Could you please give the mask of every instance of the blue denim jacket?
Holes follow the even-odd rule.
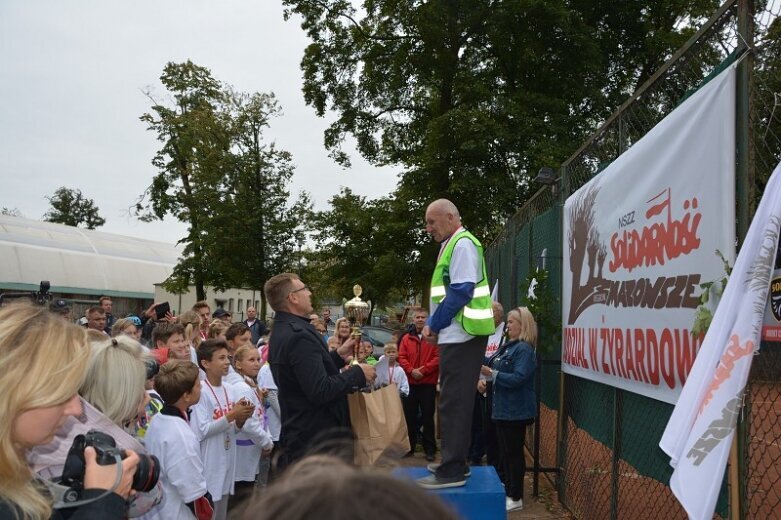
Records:
[[[502,345],[499,349],[489,360],[489,367],[494,370],[493,391],[493,403],[491,415],[493,420],[517,421],[536,417],[535,375],[536,367],[536,354],[534,348],[528,343],[516,340]]]

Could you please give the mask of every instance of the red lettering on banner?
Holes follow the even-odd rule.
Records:
[[[667,210],[666,220],[645,226],[640,230],[623,230],[620,235],[617,231],[611,236],[610,245],[613,257],[608,266],[611,273],[621,268],[627,269],[630,273],[634,268],[641,266],[664,265],[666,261],[688,254],[700,246],[700,240],[696,233],[703,214],[694,211],[699,206],[696,198],[684,201],[683,207],[686,212],[681,220],[673,219],[672,215],[671,190],[668,188],[647,202],[651,203],[658,198],[667,195],[664,201],[651,207],[645,214],[647,220]]]
[[[593,368],[598,367],[597,359],[598,345],[598,332],[596,328],[589,328],[588,333],[588,342],[590,363]]]
[[[634,355],[632,341],[629,332],[630,329],[627,329],[627,334],[625,338],[626,366],[627,374],[627,378],[631,378],[638,381],[638,377],[635,365]],[[621,329],[616,331],[623,336]]]
[[[564,362],[568,363],[568,364],[588,369],[589,367],[585,357],[585,332],[583,328],[567,328],[566,331],[565,351]]]
[[[645,330],[646,345],[648,354],[648,372],[651,385],[657,386],[660,382],[659,367],[660,369],[659,346],[655,330],[650,328]],[[642,335],[642,329],[636,329],[636,332],[640,332]]]
[[[563,361],[567,364],[588,369],[595,372],[656,386],[662,385],[672,390],[683,385],[689,374],[702,340],[702,335],[695,337],[687,329],[662,329],[661,331],[649,328],[602,328],[566,328]],[[585,356],[588,348],[588,360]]]
[[[669,329],[664,329],[661,334],[660,347],[660,361],[662,377],[670,389],[675,389],[674,366],[675,361],[672,334]]]
[[[641,329],[634,329],[634,341],[635,363],[638,376],[643,382],[648,383],[648,378],[646,374],[645,363],[645,340]],[[629,334],[629,330],[627,330],[627,334]]]
[[[602,342],[602,371],[607,374],[613,375],[613,371],[611,370],[612,362],[612,341],[608,340],[609,333],[609,329],[605,328],[600,328],[600,335]]]
[[[699,414],[709,404],[712,399],[714,394],[725,380],[726,381],[731,375],[736,362],[743,357],[753,354],[755,344],[749,340],[741,347],[740,338],[734,333],[730,338],[729,345],[723,354],[720,360],[713,379],[703,400],[700,407]]]
[[[610,335],[615,347],[614,349],[616,361],[614,368],[614,373],[623,378],[628,378],[624,366],[624,348],[622,338],[620,335],[616,334],[617,329],[612,329]]]

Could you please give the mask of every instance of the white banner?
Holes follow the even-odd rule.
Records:
[[[781,165],[771,177],[750,227],[700,352],[663,435],[660,446],[671,458],[670,464],[675,468],[670,483],[671,489],[692,519],[712,518],[725,470],[754,353],[758,351],[764,315],[778,244],[781,219]]]
[[[725,277],[723,263],[716,253],[719,249],[731,263],[734,258],[735,70],[732,66],[701,88],[591,181],[567,199],[564,210],[563,333],[562,365],[564,372],[608,384],[674,404],[692,366],[702,339],[690,333],[702,289],[700,284]]]

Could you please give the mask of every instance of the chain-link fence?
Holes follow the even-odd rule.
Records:
[[[741,427],[741,473],[742,478],[741,511],[745,518],[781,518],[781,343],[763,343],[752,364]],[[754,47],[750,93],[751,137],[750,145],[751,162],[757,199],[761,196],[765,183],[781,158],[781,0],[757,2],[751,43]]]
[[[679,51],[561,166],[561,199],[548,188],[542,189],[508,222],[501,236],[486,251],[492,277],[500,279],[500,299],[505,306],[523,301],[519,290],[535,267],[545,266],[550,278],[547,289],[558,297],[561,285],[561,201],[582,186],[646,134],[687,97],[731,63],[740,58],[737,98],[737,193],[738,237],[742,237],[767,179],[781,156],[781,0],[755,3],[737,0],[725,2],[683,48]],[[542,346],[539,374],[540,402],[539,427],[527,435],[526,443],[541,467],[558,466],[559,499],[579,518],[687,518],[667,484],[673,471],[657,444],[673,410],[672,405],[578,377],[560,375],[560,345]],[[741,518],[781,518],[781,344],[764,344],[752,371],[742,427],[740,481]],[[738,509],[728,501],[728,482],[725,477],[715,516],[725,518]],[[747,48],[754,48],[748,57],[741,57]]]

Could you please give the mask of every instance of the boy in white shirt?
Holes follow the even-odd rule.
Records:
[[[207,488],[214,500],[214,520],[225,520],[227,515],[228,498],[234,491],[234,486],[236,459],[236,434],[254,411],[254,407],[245,399],[241,399],[235,388],[227,383],[223,384],[223,377],[227,375],[230,364],[227,345],[224,339],[211,339],[203,342],[198,349],[198,356],[200,367],[206,374],[206,378],[201,383],[201,398],[199,403],[193,407],[191,419],[191,428],[200,442],[200,448],[206,479]]]
[[[211,507],[208,496],[198,440],[190,428],[187,412],[189,408],[200,400],[201,388],[197,366],[188,361],[171,360],[162,366],[154,379],[156,390],[163,400],[163,406],[148,427],[145,438],[147,453],[157,456],[160,462],[160,480],[163,486],[163,502],[147,514],[145,518],[156,519],[193,519],[197,502],[206,507]]]
[[[387,359],[388,367],[387,382],[396,384],[401,396],[406,398],[409,394],[409,383],[406,375],[402,367],[397,364],[398,353],[398,349],[395,343],[387,343],[384,347],[384,354],[383,358]],[[378,379],[380,379],[381,374],[378,374]]]

